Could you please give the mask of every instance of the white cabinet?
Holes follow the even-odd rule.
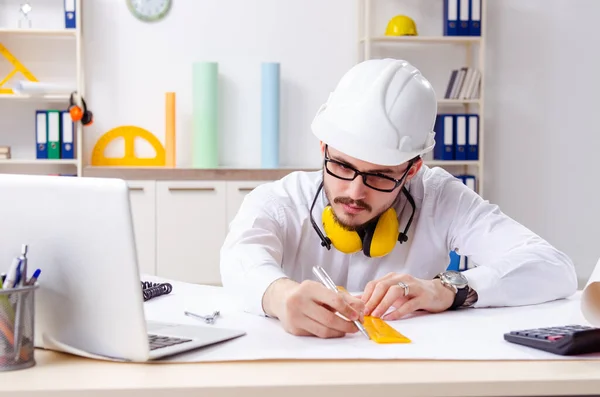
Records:
[[[157,266],[157,275],[186,282],[214,285],[220,285],[219,252],[226,235],[226,210],[227,206],[225,181],[156,181],[157,212],[156,228]]]
[[[246,195],[259,185],[270,181],[182,181],[128,180],[140,272],[188,282],[215,285],[221,285],[219,262],[220,250],[227,233],[229,224],[237,213]]]
[[[155,186],[156,182],[153,180],[129,180],[128,183],[130,195],[131,208],[135,237],[139,268],[141,273],[156,275],[156,203]]]
[[[246,195],[250,192],[257,186],[264,183],[265,183],[270,181],[227,181],[227,226],[231,222],[237,213]]]

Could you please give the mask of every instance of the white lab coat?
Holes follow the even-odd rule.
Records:
[[[321,246],[320,241],[310,222],[309,210],[322,177],[322,172],[294,172],[279,180],[261,185],[248,194],[232,222],[221,250],[220,265],[223,287],[238,295],[245,311],[263,315],[262,298],[267,287],[278,278],[288,277],[299,282],[308,279],[316,279],[311,270],[313,265],[320,265],[327,271],[336,284],[350,291],[362,291],[367,283],[391,272],[406,273],[422,279],[430,279],[447,268],[451,249],[467,257],[478,266],[463,272],[479,295],[475,307],[504,306],[532,304],[567,297],[577,290],[576,272],[570,259],[537,235],[509,217],[443,169],[423,166],[407,186],[416,204],[416,212],[405,244],[397,243],[395,249],[385,257],[369,258],[360,252],[349,255],[338,251],[333,247],[329,250]],[[403,195],[396,208],[399,215],[400,229],[403,231],[412,209]],[[313,213],[314,219],[322,231],[321,214],[327,202],[322,190]]]

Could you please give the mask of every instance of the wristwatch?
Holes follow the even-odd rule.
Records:
[[[468,284],[468,280],[465,275],[457,271],[446,271],[440,273],[433,278],[436,279],[440,279],[441,284],[455,292],[455,297],[453,302],[449,309],[452,310],[461,307],[468,307],[473,305],[477,299],[477,294]]]

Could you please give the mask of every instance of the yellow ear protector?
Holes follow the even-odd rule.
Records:
[[[351,254],[362,250],[367,257],[382,257],[392,251],[398,241],[402,243],[408,240],[407,234],[413,219],[416,207],[413,199],[407,189],[403,186],[401,190],[406,197],[412,208],[412,212],[403,232],[399,232],[399,224],[397,214],[392,206],[378,217],[357,231],[345,230],[335,219],[332,207],[327,204],[322,215],[322,221],[326,237],[321,231],[314,220],[312,214],[316,201],[323,186],[323,182],[321,182],[310,209],[310,220],[321,240],[321,245],[329,250],[332,244],[338,250],[344,253]]]

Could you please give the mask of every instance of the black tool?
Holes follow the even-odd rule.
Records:
[[[539,328],[513,331],[504,335],[505,340],[513,343],[522,345],[560,355],[575,355],[595,353],[600,352],[600,328],[583,325],[567,325],[561,326]]]

